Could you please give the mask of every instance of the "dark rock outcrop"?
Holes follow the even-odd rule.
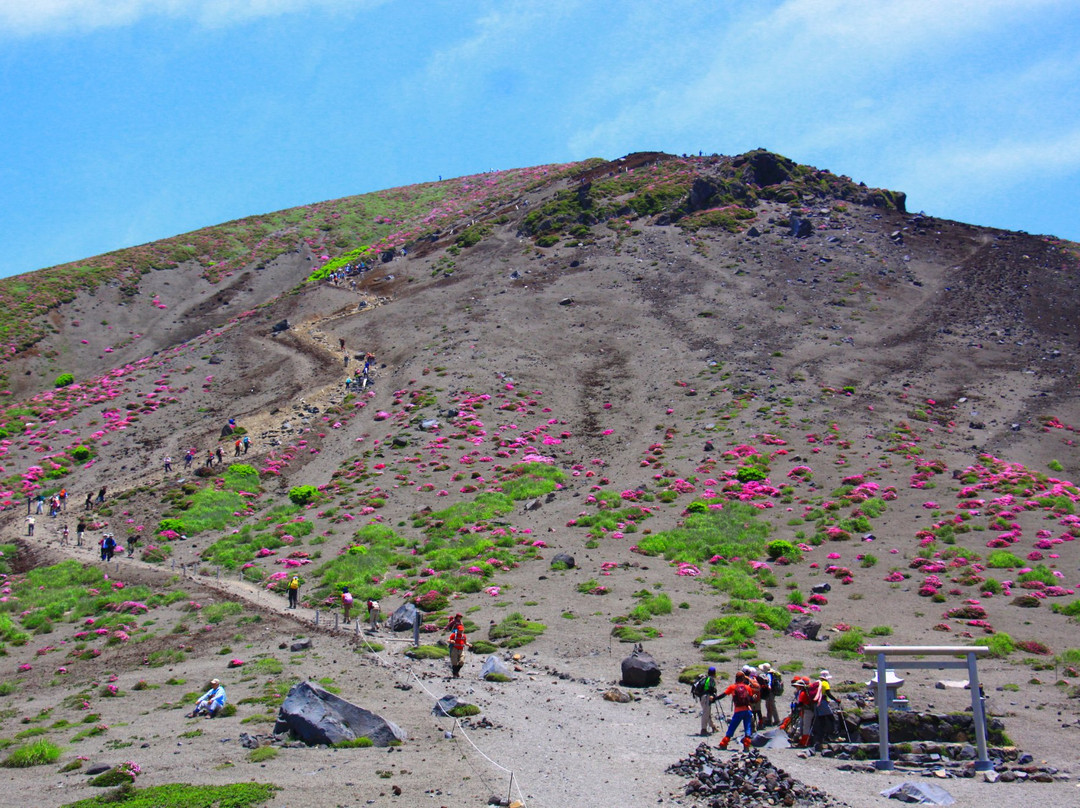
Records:
[[[274,728],[274,734],[290,733],[308,745],[331,745],[364,737],[370,739],[374,746],[384,747],[394,742],[404,741],[407,736],[403,730],[391,722],[375,714],[333,694],[310,682],[301,682],[291,688],[279,711],[278,718]]]

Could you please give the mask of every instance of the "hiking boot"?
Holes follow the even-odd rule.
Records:
[[[742,740],[744,751],[749,751],[752,745],[752,741],[750,737],[744,737]]]
[[[729,743],[731,739],[727,736],[722,738],[719,744],[719,749],[727,749]]]
[[[800,748],[805,748],[809,747],[811,739],[811,735],[804,735],[800,737],[800,738],[796,746]]]

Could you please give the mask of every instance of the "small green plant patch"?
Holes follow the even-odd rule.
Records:
[[[250,751],[248,755],[249,762],[258,763],[274,759],[278,754],[278,748],[271,746],[262,746]]]
[[[360,737],[340,742],[334,744],[334,748],[342,749],[369,748],[374,745],[372,740],[364,735]]]
[[[2,761],[0,761],[0,765],[9,768],[24,768],[54,763],[61,755],[61,748],[55,744],[45,739],[40,739],[27,745],[16,748]]]
[[[280,788],[271,784],[249,783],[238,783],[221,786],[196,786],[179,783],[174,783],[140,789],[135,787],[128,788],[122,787],[117,791],[67,804],[62,808],[114,808],[118,806],[125,808],[255,808],[268,802]]]
[[[407,649],[404,654],[413,659],[422,660],[443,659],[449,657],[449,650],[446,646],[426,645],[421,645],[416,647]]]
[[[521,613],[516,612],[509,615],[489,631],[489,638],[503,648],[516,648],[532,642],[544,633],[546,626],[541,623],[526,620]]]

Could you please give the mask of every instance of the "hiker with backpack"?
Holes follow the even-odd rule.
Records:
[[[753,728],[752,729],[753,716],[751,707],[753,695],[748,678],[744,672],[740,671],[736,674],[735,684],[729,686],[716,699],[721,699],[725,696],[731,696],[733,704],[733,713],[724,736],[719,745],[720,749],[726,749],[737,727],[741,723],[743,727],[743,735],[742,742],[744,750],[749,750],[751,745]]]
[[[712,705],[716,698],[715,667],[709,667],[708,671],[699,675],[691,685],[691,695],[699,701],[701,708],[701,725],[700,736],[706,736],[717,730],[712,720]]]
[[[828,670],[822,670],[819,674],[819,679],[817,683],[819,695],[815,708],[812,735],[815,750],[821,751],[824,743],[830,740],[835,730],[835,716],[829,702],[832,701],[839,708],[840,702],[831,692],[831,675]]]
[[[784,691],[783,677],[776,673],[768,662],[763,662],[759,667],[759,678],[765,679],[762,688],[762,698],[765,704],[765,717],[762,726],[777,726],[780,722],[776,705],[777,697],[782,696]]]
[[[763,697],[762,690],[762,681],[759,677],[757,668],[749,665],[744,665],[741,672],[745,675],[752,694],[751,705],[751,710],[753,717],[753,729],[756,730],[762,726],[761,706]]]

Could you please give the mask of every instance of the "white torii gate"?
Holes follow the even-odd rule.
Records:
[[[987,646],[882,646],[864,646],[864,653],[869,657],[876,657],[877,670],[876,695],[879,730],[879,758],[874,765],[878,770],[891,770],[895,768],[889,756],[888,709],[886,690],[887,659],[891,656],[965,656],[966,660],[936,661],[906,661],[897,666],[906,669],[967,669],[972,701],[972,710],[977,752],[975,771],[990,771],[994,765],[988,760],[984,705],[976,665],[976,657],[990,653]]]

